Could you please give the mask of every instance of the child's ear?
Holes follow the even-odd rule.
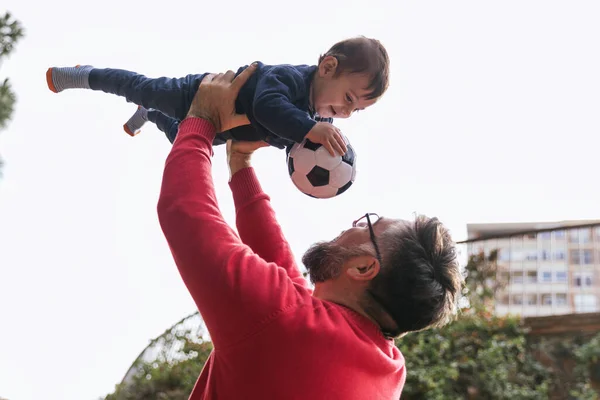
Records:
[[[319,75],[322,77],[333,77],[335,74],[339,63],[336,57],[330,56],[325,56],[319,65]]]

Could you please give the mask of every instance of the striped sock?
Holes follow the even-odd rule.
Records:
[[[46,76],[48,87],[52,92],[57,93],[67,89],[79,88],[80,89],[90,89],[89,82],[89,75],[93,67],[88,65],[80,66],[79,65],[75,67],[52,67],[47,70]]]
[[[125,132],[131,136],[137,135],[140,131],[142,127],[148,120],[148,110],[141,106],[138,106],[138,108],[132,116],[123,126]]]

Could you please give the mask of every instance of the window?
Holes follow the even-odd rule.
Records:
[[[527,294],[526,297],[526,304],[529,305],[537,305],[537,294]]]
[[[591,238],[591,233],[589,228],[582,228],[580,229],[573,229],[569,230],[569,242],[574,243],[589,243]]]
[[[539,233],[539,235],[540,239],[545,240],[550,240],[551,238],[551,232],[547,231],[545,232],[543,232]]]
[[[541,299],[541,303],[544,305],[552,305],[552,295],[550,294],[542,294]]]
[[[565,271],[557,271],[556,274],[556,281],[559,282],[567,282],[567,272]]]
[[[526,261],[536,261],[538,257],[537,252],[527,252],[525,257]]]
[[[551,282],[552,280],[552,273],[548,271],[543,271],[541,275],[541,281],[544,282]]]
[[[557,230],[553,232],[553,233],[555,240],[562,240],[564,239],[566,235],[564,230]]]
[[[536,283],[537,281],[537,272],[535,271],[527,271],[526,280],[527,283]]]
[[[574,285],[577,287],[588,287],[592,286],[592,282],[593,282],[591,273],[575,273],[574,276]]]
[[[509,303],[509,296],[507,295],[502,295],[499,299],[499,303],[503,305],[508,305]]]
[[[570,263],[576,265],[582,264],[581,263],[580,250],[570,250]]]
[[[591,294],[579,294],[574,296],[574,301],[576,312],[593,312],[597,310],[597,299],[595,295]]]
[[[554,253],[554,260],[564,260],[565,258],[565,254],[564,250],[556,250]]]
[[[592,264],[593,264],[593,254],[592,250],[583,250],[583,263],[587,265]]]
[[[579,230],[579,237],[580,243],[589,243],[591,240],[591,233],[590,228],[583,228]]]
[[[513,296],[513,305],[522,305],[523,303],[523,295],[521,294],[516,294],[514,295]]]
[[[568,231],[569,233],[569,242],[574,243],[578,243],[579,241],[579,239],[578,230],[574,229],[572,229]]]
[[[528,233],[524,235],[524,239],[527,240],[535,240],[536,238],[536,233]]]
[[[595,234],[596,238],[600,240],[600,226],[596,227],[594,231],[595,231]]]
[[[499,274],[499,280],[501,284],[504,284],[509,282],[509,272],[505,271],[501,271]]]
[[[562,306],[567,305],[567,294],[565,293],[560,293],[556,294],[556,305],[558,306]]]
[[[523,272],[519,271],[516,271],[512,273],[512,283],[523,283]]]
[[[498,259],[501,261],[510,261],[510,253],[509,249],[501,249],[499,252]]]
[[[551,256],[549,251],[547,250],[543,250],[540,252],[540,256],[541,260],[546,261],[550,260]]]
[[[571,264],[578,265],[584,265],[582,264],[588,265],[593,264],[593,254],[592,250],[587,249],[585,250],[570,250],[570,256]]]

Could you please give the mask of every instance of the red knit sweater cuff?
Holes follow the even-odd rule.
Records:
[[[179,132],[191,132],[207,139],[212,144],[216,135],[215,129],[213,125],[208,121],[204,119],[200,118],[192,117],[188,117],[182,121],[179,127]]]
[[[265,195],[259,182],[256,176],[255,171],[251,166],[240,170],[233,175],[229,184],[232,191],[235,206],[237,210],[241,209],[246,204],[260,195]]]

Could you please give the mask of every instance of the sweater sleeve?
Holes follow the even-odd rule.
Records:
[[[237,229],[242,241],[246,244],[258,255],[268,262],[272,262],[286,270],[289,277],[296,284],[308,288],[308,283],[301,273],[297,266],[289,244],[283,234],[281,227],[277,221],[275,213],[270,203],[270,197],[264,193],[257,178],[253,168],[244,168],[233,175],[230,184],[236,209],[236,221]],[[272,239],[265,241],[265,236]]]
[[[181,276],[200,312],[216,348],[223,348],[254,332],[289,306],[301,301],[298,291],[285,270],[274,263],[268,263],[246,246],[224,220],[218,206],[211,172],[212,143],[215,136],[214,127],[206,121],[195,118],[188,118],[181,123],[177,137],[166,162],[160,196],[157,208],[159,221]],[[267,232],[261,233],[263,240],[278,243],[282,237]]]
[[[278,67],[268,72],[258,81],[254,98],[253,113],[257,122],[276,135],[295,142],[300,143],[316,123],[310,116],[308,112],[300,109],[293,104],[294,99],[308,95],[306,86],[303,77],[296,71],[290,68]]]

